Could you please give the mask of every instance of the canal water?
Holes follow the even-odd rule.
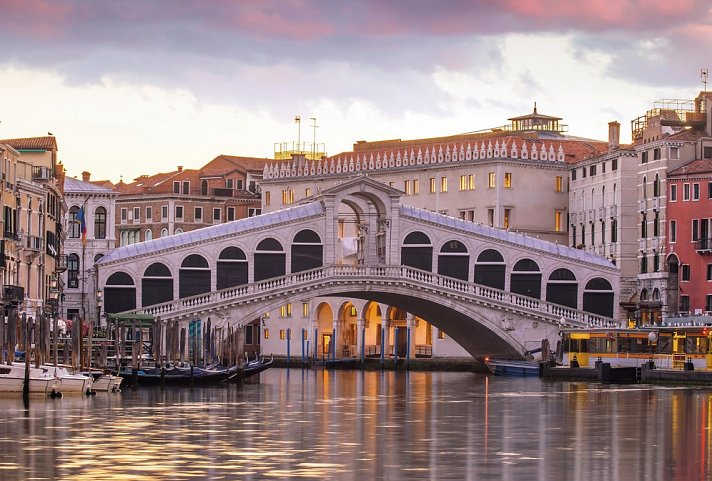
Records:
[[[0,398],[0,480],[202,480],[491,480],[703,480],[712,478],[712,389],[584,383],[543,382],[538,379],[491,377],[473,373],[373,372],[271,369],[262,374],[260,384],[189,389],[129,388],[119,393],[99,393],[93,397],[33,398],[27,410],[18,398]]]

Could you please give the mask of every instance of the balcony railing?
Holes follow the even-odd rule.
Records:
[[[617,205],[614,204],[609,206],[609,216],[612,218],[616,218],[617,216]]]
[[[25,249],[34,252],[41,252],[42,248],[42,238],[38,236],[32,235],[24,235],[24,240],[23,244]]]
[[[42,166],[33,166],[32,171],[32,180],[40,180],[47,181],[53,178],[52,170],[48,167]]]
[[[24,298],[24,287],[20,286],[10,285],[3,285],[3,303],[19,303],[23,302]]]
[[[697,253],[702,254],[712,254],[712,238],[704,238],[695,242],[695,249]]]
[[[55,267],[55,272],[63,272],[67,270],[68,266],[68,258],[67,254],[61,254],[56,258]]]

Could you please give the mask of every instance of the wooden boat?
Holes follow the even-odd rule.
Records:
[[[513,360],[489,358],[485,358],[484,362],[489,371],[495,375],[525,377],[539,377],[539,363],[535,361]]]
[[[29,380],[29,390],[30,394],[37,394],[57,396],[60,395],[61,379],[49,373],[47,369],[41,368],[30,367]],[[25,375],[25,364],[15,363],[11,365],[0,364],[0,393],[23,393]]]
[[[242,368],[243,373],[245,378],[258,374],[271,367],[273,363],[273,355],[268,361],[266,358],[256,359],[249,362],[244,366]]]
[[[166,385],[194,385],[217,384],[227,380],[235,371],[227,368],[221,369],[217,369],[194,367],[187,366],[183,367],[175,366],[169,366],[164,368],[148,368],[140,369],[136,372],[138,385],[159,385],[163,383]],[[132,370],[125,370],[121,372],[121,376],[130,379],[134,376]]]

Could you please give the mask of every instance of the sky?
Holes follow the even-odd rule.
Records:
[[[572,135],[607,140],[608,121],[620,121],[622,142],[630,141],[630,121],[646,112],[658,99],[693,99],[703,88],[700,70],[712,66],[712,4],[707,0],[323,0],[0,0],[0,139],[56,135],[60,158],[71,177],[89,170],[92,180],[130,181],[141,175],[202,166],[220,154],[273,158],[275,143],[296,141],[324,143],[329,156],[351,150],[357,140],[412,139],[458,134],[504,125],[510,117],[531,113],[535,101],[539,113],[561,117]]]

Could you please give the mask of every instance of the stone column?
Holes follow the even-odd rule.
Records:
[[[355,357],[360,359],[362,353],[365,347],[363,346],[364,342],[363,335],[364,337],[365,319],[361,318],[357,318],[356,348],[357,352],[355,353]]]
[[[333,319],[332,324],[332,346],[333,344],[332,350],[334,358],[341,357],[341,350],[342,344],[340,339],[341,337],[341,329],[339,325],[340,321],[337,319]]]
[[[319,336],[317,329],[318,329],[318,319],[310,319],[308,328],[309,332],[307,338],[311,340],[310,353],[310,357],[312,360],[316,360],[318,356]]]
[[[415,317],[412,313],[407,313],[406,318],[406,325],[409,335],[409,340],[408,344],[410,348],[407,354],[407,358],[411,358],[415,357],[415,330],[416,326]]]
[[[383,338],[383,344],[380,348],[385,352],[386,358],[392,354],[392,350],[390,348],[390,337],[391,339],[390,330],[391,321],[387,316],[388,308],[382,310],[382,326],[381,324],[382,329],[385,329],[385,334]],[[377,335],[381,336],[380,331]]]

